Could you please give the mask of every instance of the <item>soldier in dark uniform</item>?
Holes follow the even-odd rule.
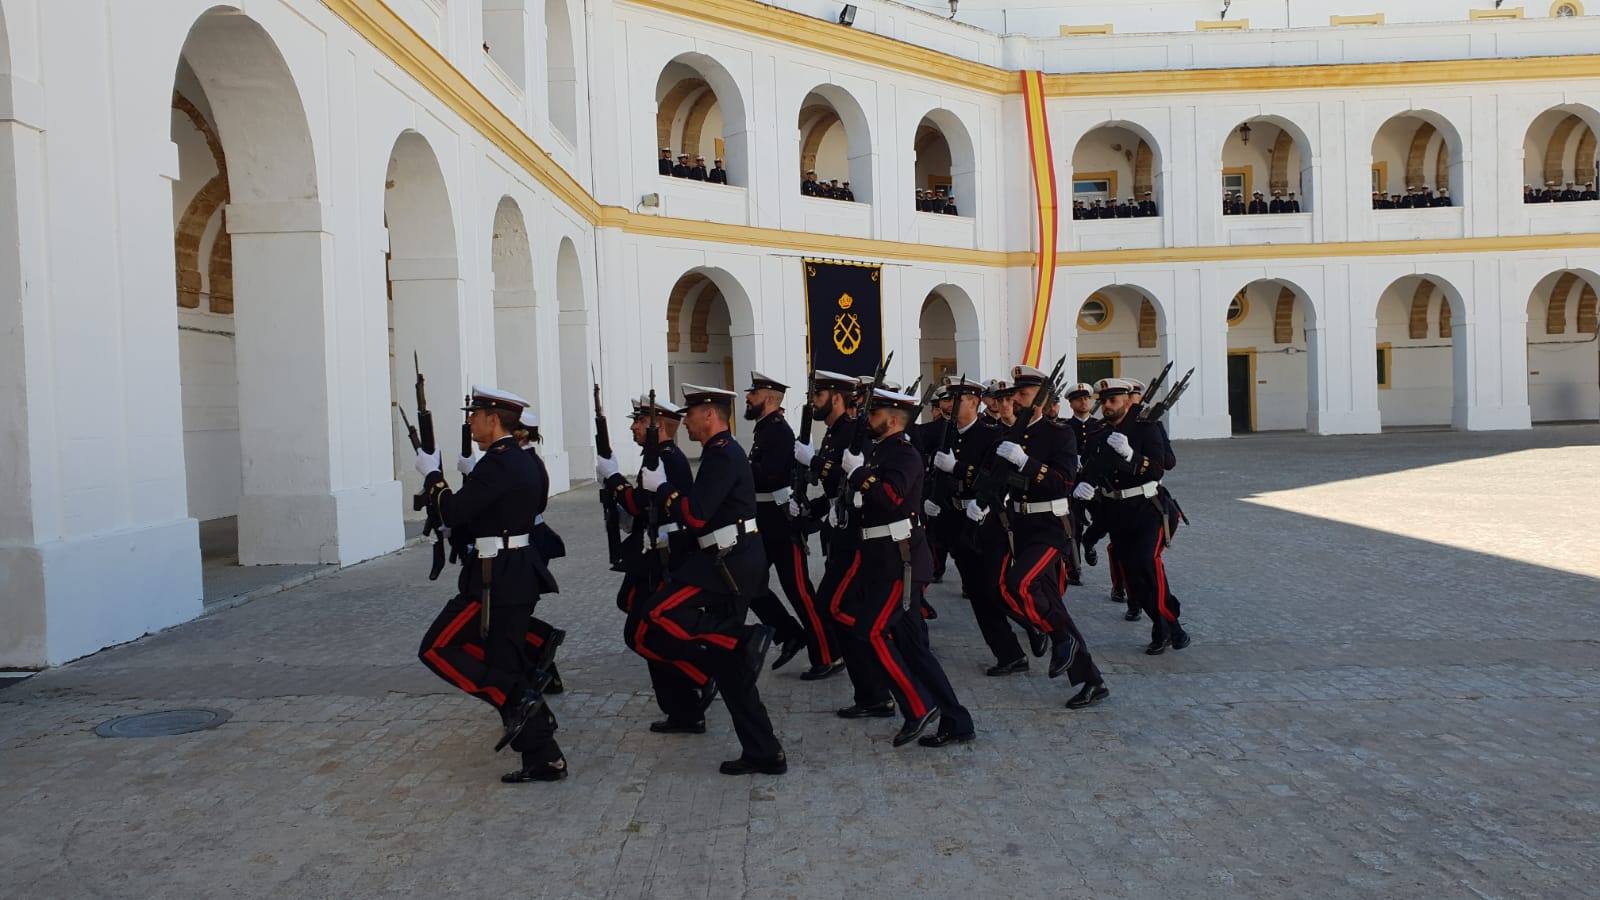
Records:
[[[992,423],[997,425],[1002,424],[1009,406],[1010,387],[1009,382],[999,379],[991,379],[985,383],[984,391],[981,396],[983,404],[983,416]]]
[[[1248,214],[1265,214],[1269,212],[1268,204],[1264,200],[1261,192],[1254,192],[1247,210]]]
[[[1083,500],[1098,495],[1101,500],[1100,513],[1117,547],[1129,592],[1152,622],[1151,641],[1145,652],[1154,656],[1167,648],[1184,649],[1191,639],[1179,622],[1180,610],[1175,598],[1169,596],[1161,555],[1177,517],[1169,498],[1160,487],[1160,478],[1174,460],[1169,440],[1157,422],[1139,421],[1129,383],[1121,379],[1103,379],[1098,387],[1106,428],[1092,437],[1083,454],[1086,470],[1073,495]]]
[[[1436,195],[1433,199],[1432,204],[1435,207],[1450,207],[1453,205],[1449,194],[1448,188],[1441,187]]]
[[[497,750],[509,744],[521,754],[521,768],[501,777],[505,783],[559,780],[567,776],[567,763],[553,736],[557,726],[541,692],[549,673],[532,669],[527,647],[530,619],[538,596],[557,587],[528,532],[536,515],[542,513],[549,482],[510,434],[527,402],[512,393],[474,386],[468,410],[472,439],[486,452],[456,492],[448,487],[440,469],[440,452],[418,452],[416,462],[429,510],[450,534],[450,539],[463,561],[456,594],[425,632],[418,654],[423,664],[449,683],[497,708],[505,730]]]
[[[1590,201],[1600,199],[1600,193],[1597,193],[1594,183],[1586,183],[1580,199],[1586,201]]]
[[[677,165],[674,165],[672,173],[674,177],[689,178],[690,174],[692,168],[689,163],[689,158],[687,154],[679,154]]]
[[[1082,201],[1074,200],[1072,208],[1072,220],[1082,220],[1084,217],[1084,209]]]
[[[528,651],[533,669],[546,671],[549,677],[543,692],[546,696],[564,693],[564,682],[554,663],[554,654],[566,637],[565,631],[534,615],[530,617],[527,637]],[[518,426],[511,432],[519,445],[532,459],[541,478],[549,485],[548,470],[538,451],[540,441],[538,416],[529,407],[522,412]],[[535,515],[531,532],[531,542],[547,565],[566,555],[565,544],[559,534],[547,524],[542,511]],[[544,501],[539,504],[541,508],[548,502],[548,489]]]
[[[804,174],[801,184],[801,193],[805,196],[816,196],[817,192],[817,187],[815,179],[815,173],[809,171]]]
[[[934,452],[935,483],[928,492],[938,500],[936,517],[929,508],[931,527],[949,547],[961,578],[963,594],[967,597],[980,632],[996,662],[985,671],[991,678],[1028,671],[1028,659],[1010,625],[997,589],[1008,542],[998,517],[987,520],[969,517],[969,510],[974,510],[973,489],[977,474],[987,465],[993,448],[1002,436],[998,424],[978,413],[979,398],[984,386],[974,381],[948,378],[946,384],[954,402],[953,415],[955,431],[951,449]]]
[[[620,473],[614,460],[606,456],[596,460],[596,479],[607,488],[619,509],[630,517],[632,527],[622,546],[624,578],[617,595],[617,607],[626,614],[625,633],[637,633],[647,610],[642,601],[657,592],[672,570],[686,562],[695,548],[685,531],[656,513],[653,534],[651,524],[654,495],[629,483]],[[693,664],[645,657],[656,701],[665,718],[650,724],[651,732],[666,734],[704,734],[706,710],[715,697],[715,683]],[[670,485],[686,491],[694,482],[689,463],[674,441],[683,411],[668,401],[657,400],[653,407],[647,395],[634,402],[631,430],[635,444],[644,448],[649,441],[652,421],[662,468]]]
[[[816,599],[831,611],[854,587],[856,572],[850,570],[860,539],[832,517],[833,501],[845,487],[840,460],[852,441],[858,421],[854,411],[860,382],[849,375],[819,370],[812,375],[812,400],[815,418],[826,423],[826,432],[817,448],[795,441],[795,461],[810,468],[813,479],[822,487],[822,495],[810,501],[809,519],[823,522],[822,535],[826,559],[823,575],[817,587]],[[871,648],[844,629],[834,631],[853,687],[853,703],[836,711],[841,718],[892,717],[895,711],[894,698],[871,659]],[[791,503],[798,503],[800,498],[791,498]]]
[[[1077,453],[1073,431],[1067,425],[1041,417],[1027,424],[1020,443],[1002,439],[993,453],[1020,473],[1026,484],[1005,500],[1012,549],[998,587],[1012,619],[1030,630],[1031,650],[1042,657],[1047,643],[1051,654],[1050,677],[1068,674],[1071,684],[1083,686],[1066,704],[1071,709],[1096,704],[1109,693],[1082,637],[1063,604],[1066,567],[1063,557],[1070,553],[1066,518],[1070,513],[1070,496],[1076,471]],[[1020,365],[1012,369],[1017,415],[1029,415],[1031,402],[1048,376],[1032,366]]]
[[[840,188],[840,199],[850,202],[855,202],[855,197],[850,187],[850,182],[845,181]]]
[[[763,625],[744,625],[749,599],[766,591],[767,560],[758,535],[754,481],[748,458],[730,433],[732,391],[684,384],[685,424],[692,439],[703,445],[699,469],[688,491],[672,485],[662,467],[641,470],[642,487],[657,494],[658,509],[670,520],[685,529],[696,545],[689,558],[670,572],[665,584],[643,603],[642,626],[626,635],[628,645],[642,656],[685,662],[702,671],[719,687],[741,745],[741,755],[720,765],[723,775],[782,774],[787,770],[786,758],[755,685],[771,641],[771,630]]]
[[[1071,414],[1062,420],[1073,431],[1075,442],[1080,449],[1086,445],[1089,435],[1101,426],[1101,421],[1092,415],[1094,387],[1087,383],[1076,383],[1067,389],[1066,397]],[[1072,514],[1084,561],[1089,565],[1096,565],[1098,560],[1094,544],[1098,541],[1089,540],[1092,512],[1089,504],[1073,499]]]
[[[788,386],[754,370],[746,396],[745,420],[755,422],[750,455],[757,501],[756,521],[768,560],[796,616],[787,615],[770,588],[750,603],[763,623],[773,628],[780,651],[772,667],[776,671],[805,648],[812,666],[802,677],[812,681],[835,673],[844,666],[826,609],[817,602],[807,563],[806,531],[789,516],[796,435],[785,419],[781,402]]]
[[[908,430],[913,444],[926,461],[941,449],[950,404],[945,385],[940,383],[931,393],[928,405],[929,418],[927,422],[913,424]],[[933,517],[938,513],[927,510],[932,485],[926,485],[924,503],[926,517],[923,522],[928,526],[928,538],[933,564],[933,583],[941,583],[945,573],[949,547],[938,530],[932,527]]]
[[[661,148],[658,163],[658,174],[665,176],[671,176],[673,173],[673,165],[669,148]]]
[[[925,193],[923,189],[915,189],[914,199],[916,210],[920,212],[927,212],[929,208]]]
[[[1290,192],[1286,201],[1286,212],[1293,213],[1301,213],[1301,208],[1300,203],[1295,193]]]
[[[959,215],[955,195],[951,193],[947,195],[946,202],[943,212],[947,215]]]
[[[696,155],[694,164],[690,167],[689,178],[698,181],[706,181],[708,174],[707,168],[705,165],[705,157]]]
[[[849,591],[836,595],[831,608],[835,620],[871,651],[868,659],[889,686],[904,714],[904,724],[892,741],[898,747],[916,739],[938,717],[939,729],[919,742],[926,747],[973,740],[974,730],[971,716],[958,700],[938,660],[929,649],[925,621],[913,611],[917,595],[931,579],[931,559],[920,517],[924,462],[904,432],[919,408],[918,397],[878,388],[873,394],[867,424],[872,438],[861,454],[847,448],[839,463],[853,497],[845,525],[854,547],[849,569],[853,574]]]
[[[723,164],[723,160],[721,158],[714,160],[714,165],[708,173],[707,180],[712,183],[721,184],[726,185],[728,183],[726,171]]]
[[[1576,188],[1576,184],[1568,183],[1565,189],[1561,193],[1559,198],[1561,202],[1574,202],[1578,200],[1580,195]]]
[[[1272,191],[1272,199],[1268,202],[1268,214],[1280,214],[1285,212],[1281,191]]]
[[[1158,209],[1153,197],[1153,192],[1146,191],[1140,203],[1140,214],[1144,217],[1155,217],[1159,215]]]

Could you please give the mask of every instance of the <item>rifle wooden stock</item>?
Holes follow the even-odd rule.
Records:
[[[598,484],[598,496],[601,503],[606,536],[609,562],[614,566],[620,563],[622,555],[622,539],[620,533],[619,513],[609,494],[604,482]],[[594,423],[594,436],[597,455],[603,458],[612,458],[612,450],[609,438],[608,426],[601,399],[601,389],[597,381],[593,383]]]

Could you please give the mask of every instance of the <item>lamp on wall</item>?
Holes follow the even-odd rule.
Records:
[[[1244,123],[1239,127],[1238,132],[1240,136],[1242,144],[1247,145],[1252,131],[1248,123]]]
[[[852,27],[857,13],[857,6],[850,4],[846,4],[841,11],[838,18],[837,23],[847,27]]]
[[[950,18],[953,19],[956,17],[959,0],[949,0],[950,14]]]
[[[1219,21],[1224,21],[1231,5],[1231,0],[1223,0],[1223,4],[1222,9],[1219,15]]]

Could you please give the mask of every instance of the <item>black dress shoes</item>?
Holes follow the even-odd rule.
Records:
[[[837,710],[836,715],[841,718],[849,719],[872,718],[886,718],[895,716],[896,704],[891,700],[879,704],[871,705],[854,704]]]
[[[1063,635],[1063,641],[1054,648],[1048,673],[1050,678],[1056,678],[1069,669],[1074,659],[1078,645],[1076,640],[1069,635]]]
[[[1090,566],[1096,566],[1098,562],[1098,557],[1097,550],[1092,546],[1084,546],[1082,550],[1085,563]]]
[[[954,743],[968,743],[975,739],[975,732],[956,733],[940,730],[934,734],[920,737],[917,742],[920,746],[934,748],[942,747]]]
[[[549,672],[549,679],[542,692],[547,695],[560,694],[564,692],[564,683],[559,673],[552,666]]]
[[[1102,683],[1087,683],[1071,698],[1065,704],[1068,709],[1080,709],[1097,704],[1109,696],[1109,689]]]
[[[526,689],[508,714],[503,712],[505,727],[504,733],[494,747],[495,752],[501,751],[514,740],[525,728],[530,718],[543,708],[545,703],[543,695],[533,689]]]
[[[726,775],[741,775],[758,774],[781,775],[787,772],[786,756],[781,751],[776,757],[767,760],[755,759],[742,756],[737,759],[725,761],[719,767],[720,773]]]
[[[1151,641],[1144,650],[1145,654],[1153,656],[1163,654],[1169,643],[1166,638],[1159,638]]]
[[[918,738],[922,733],[939,715],[938,707],[929,707],[923,716],[914,720],[908,720],[897,733],[892,740],[892,746],[900,747]]]
[[[1081,586],[1083,583],[1080,576],[1076,573],[1073,573],[1069,575],[1067,583],[1070,586]]]
[[[1027,657],[1019,657],[1013,660],[991,666],[986,671],[986,676],[996,677],[1026,672],[1029,668]]]
[[[806,648],[805,638],[801,635],[793,638],[781,645],[779,653],[771,667],[773,671],[778,670],[793,659],[797,654]]]
[[[1129,609],[1124,615],[1124,620],[1132,622],[1134,621],[1138,621],[1141,616],[1141,612],[1140,611]]]
[[[560,759],[553,763],[538,762],[530,764],[525,762],[519,770],[501,775],[501,782],[509,784],[524,783],[532,781],[545,782],[555,782],[565,779],[569,773],[565,759]]]
[[[814,666],[808,669],[799,676],[802,681],[815,681],[825,679],[844,669],[845,663],[842,658],[835,660],[831,663]]]
[[[1039,658],[1043,657],[1050,648],[1049,636],[1031,626],[1026,628],[1030,649],[1034,657]]]
[[[1180,627],[1175,624],[1172,627],[1172,633],[1170,641],[1172,649],[1176,650],[1180,650],[1184,649],[1190,645],[1191,639],[1188,633]]]
[[[704,734],[706,730],[706,724],[704,720],[689,722],[676,722],[670,719],[664,719],[650,723],[649,730],[654,733],[663,734]]]

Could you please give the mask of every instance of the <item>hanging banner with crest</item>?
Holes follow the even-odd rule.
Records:
[[[881,288],[882,267],[876,264],[804,258],[809,360],[809,370],[827,370],[849,375],[872,375],[883,357],[883,322]]]

